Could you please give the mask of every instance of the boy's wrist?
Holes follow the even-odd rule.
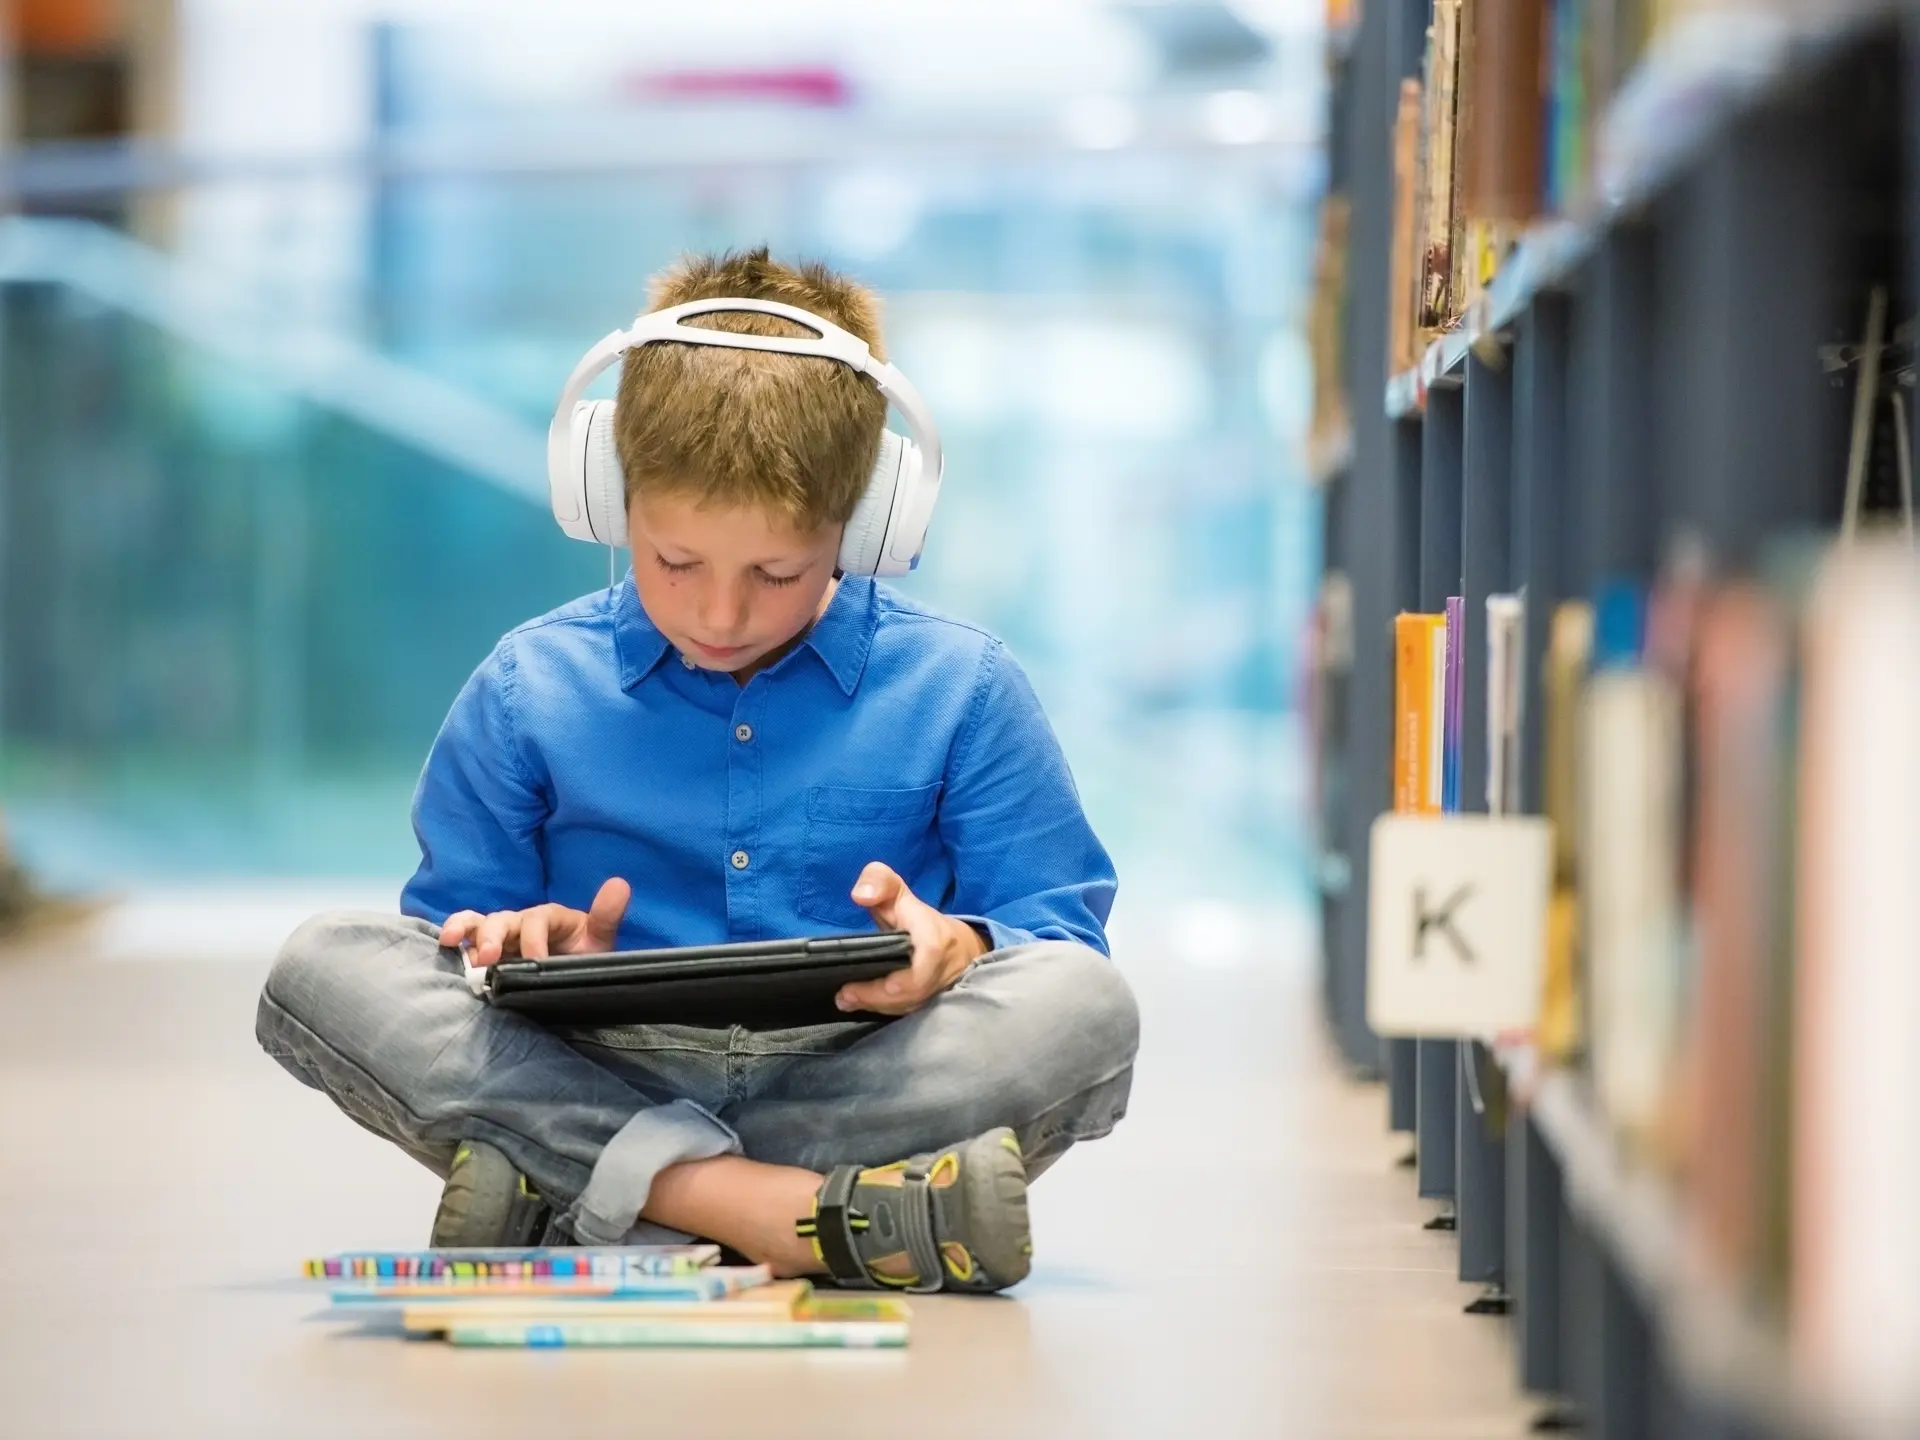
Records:
[[[957,938],[957,947],[969,964],[988,953],[994,948],[990,937],[984,927],[967,920],[947,916]]]

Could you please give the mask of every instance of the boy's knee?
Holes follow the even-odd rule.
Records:
[[[338,910],[322,912],[301,924],[283,944],[272,965],[263,992],[263,1012],[268,1002],[316,1031],[325,1029],[329,1018],[341,1012],[357,1010],[379,1002],[374,995],[383,976],[392,975],[395,949],[432,942],[434,931],[423,922],[398,915],[370,911]]]
[[[1037,1000],[1063,1025],[1100,1038],[1113,1053],[1131,1059],[1138,1047],[1139,1025],[1138,1005],[1130,985],[1111,959],[1086,945],[1062,941],[1042,942],[1033,960],[1041,985]]]
[[[995,965],[1011,963],[1008,970],[987,978],[990,984],[1006,984],[1011,991],[1006,998],[1026,1020],[1026,1027],[1059,1068],[1076,1073],[1058,1077],[1066,1083],[1096,1083],[1131,1064],[1139,1046],[1139,1011],[1131,986],[1110,959],[1090,947],[1067,941],[1048,941],[1026,946],[983,968],[990,972]]]

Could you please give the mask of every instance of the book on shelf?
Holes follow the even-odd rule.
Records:
[[[1445,620],[1442,616],[1404,613],[1396,618],[1395,726],[1394,739],[1394,810],[1403,814],[1436,814],[1441,810],[1443,759],[1442,714],[1444,699]]]
[[[1594,662],[1584,699],[1580,877],[1589,1061],[1597,1100],[1608,1122],[1629,1148],[1647,1157],[1664,1153],[1671,1119],[1672,1071],[1675,1055],[1682,707],[1676,685],[1645,656],[1646,596],[1635,584],[1617,583],[1604,587],[1596,600]]]
[[[1466,634],[1464,597],[1454,596],[1445,601],[1442,725],[1442,812],[1457,813],[1460,809],[1461,754],[1464,737],[1464,686]]]
[[[1415,79],[1403,79],[1394,131],[1393,157],[1394,201],[1392,237],[1389,267],[1389,371],[1396,374],[1416,365],[1419,357],[1418,297],[1419,269],[1415,263],[1421,117],[1421,86]]]
[[[1788,726],[1792,642],[1786,610],[1763,585],[1742,581],[1710,595],[1702,610],[1693,676],[1694,788],[1691,873],[1695,974],[1683,1045],[1682,1098],[1682,1191],[1697,1264],[1710,1281],[1762,1307],[1777,1306],[1781,1290],[1765,1239],[1779,1156],[1786,1142],[1785,1117],[1767,1100],[1766,1067],[1783,1059],[1768,1043],[1788,999],[1779,981],[1791,959],[1787,904],[1793,881],[1785,833],[1793,765]]]
[[[1591,0],[1551,0],[1548,36],[1548,131],[1545,203],[1552,213],[1569,213],[1587,194],[1590,148],[1586,20]]]
[[[1864,1432],[1914,1434],[1920,1422],[1920,1230],[1912,1214],[1920,1186],[1920,1130],[1911,1109],[1920,1087],[1920,940],[1914,898],[1920,855],[1920,563],[1898,542],[1843,547],[1820,569],[1802,631],[1801,759],[1797,789],[1797,961],[1793,982],[1790,1225],[1790,1344],[1801,1378],[1843,1401]]]
[[[1351,443],[1352,417],[1346,386],[1344,332],[1346,323],[1351,205],[1346,195],[1330,194],[1322,203],[1314,266],[1314,281],[1307,322],[1314,402],[1309,429],[1310,478],[1321,479],[1327,471],[1321,461]]]
[[[1344,572],[1329,570],[1323,578],[1310,629],[1307,689],[1313,753],[1316,759],[1310,778],[1319,852],[1324,865],[1343,851],[1347,786],[1345,758],[1340,742],[1346,733],[1353,653],[1351,584]]]
[[[1417,325],[1428,331],[1439,331],[1449,323],[1453,233],[1455,220],[1455,150],[1459,43],[1463,0],[1434,0],[1426,57],[1416,249],[1419,268]]]
[[[1540,215],[1545,198],[1545,166],[1547,141],[1545,79],[1550,0],[1470,0],[1475,9],[1463,83],[1462,166],[1462,208],[1466,217],[1461,309],[1485,289],[1528,226]]]
[[[1480,0],[1461,0],[1456,68],[1454,122],[1454,169],[1449,246],[1448,310],[1450,318],[1463,314],[1471,300],[1475,268],[1468,249],[1469,221],[1468,201],[1476,186],[1478,99],[1475,82],[1481,36],[1480,24],[1485,8]]]
[[[1524,714],[1525,681],[1524,602],[1518,595],[1494,595],[1487,598],[1487,771],[1486,798],[1488,814],[1498,816],[1516,813],[1521,809],[1520,780],[1520,747]]]
[[[1578,869],[1580,817],[1580,717],[1582,694],[1591,657],[1593,624],[1591,604],[1582,600],[1559,604],[1551,618],[1542,681],[1544,700],[1543,811],[1551,827],[1553,856],[1540,1020],[1536,1032],[1536,1045],[1544,1059],[1555,1064],[1571,1064],[1581,1048],[1584,1023],[1580,977],[1580,919]]]

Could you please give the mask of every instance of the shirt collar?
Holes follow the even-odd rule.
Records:
[[[795,650],[812,649],[846,695],[852,696],[862,675],[877,623],[877,598],[874,582],[868,577],[842,577],[827,608]],[[614,604],[614,629],[623,690],[632,690],[664,660],[672,648],[665,637],[655,626],[639,602],[631,570],[621,580]]]
[[[877,624],[877,598],[875,582],[869,577],[842,577],[825,611],[806,634],[801,648],[811,648],[849,698],[854,692],[865,667]]]
[[[623,690],[632,690],[662,662],[670,648],[667,639],[654,625],[639,602],[632,573],[630,569],[620,581],[614,603],[614,629]]]

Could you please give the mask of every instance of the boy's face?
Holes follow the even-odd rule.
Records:
[[[734,674],[750,672],[804,630],[821,612],[830,598],[842,527],[830,523],[811,531],[796,529],[786,518],[757,507],[717,507],[669,493],[634,497],[628,511],[637,594],[650,619],[678,650],[704,668]]]

